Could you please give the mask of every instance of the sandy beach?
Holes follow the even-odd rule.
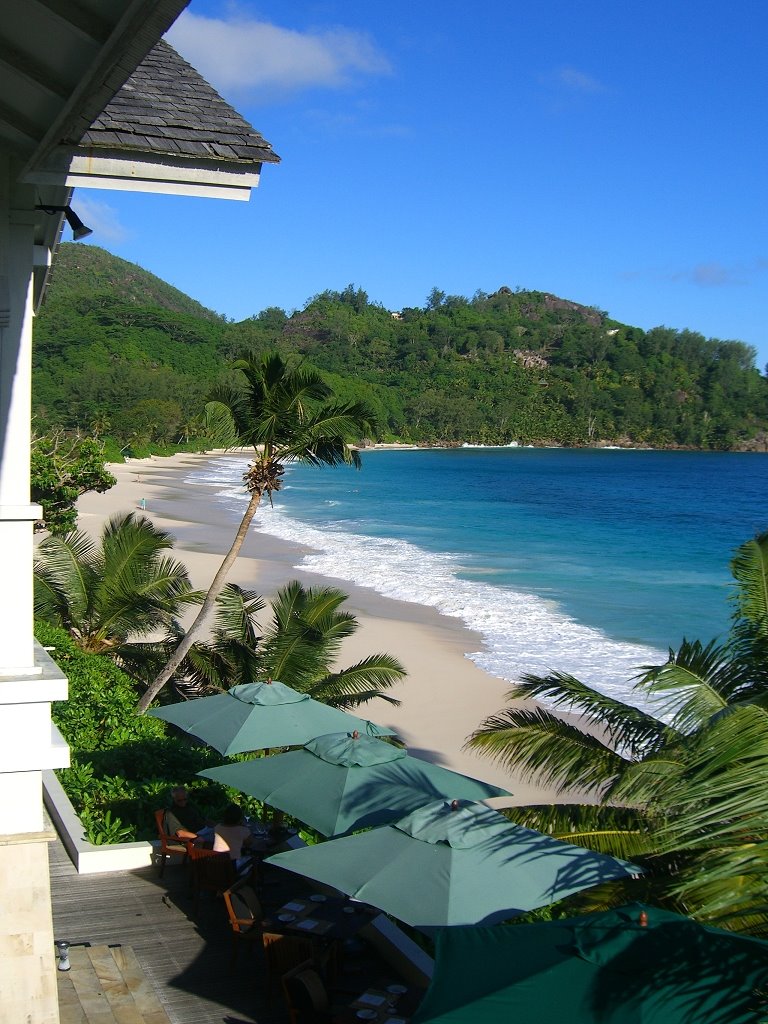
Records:
[[[557,798],[554,791],[538,787],[462,748],[468,736],[486,716],[502,709],[509,684],[482,671],[464,656],[482,647],[480,636],[463,627],[459,620],[443,616],[428,607],[384,598],[375,591],[296,569],[304,549],[252,529],[229,580],[257,591],[267,600],[290,579],[299,579],[306,585],[336,584],[350,596],[346,608],[358,617],[362,628],[344,643],[339,665],[350,665],[369,654],[382,651],[395,655],[404,665],[409,676],[389,692],[403,703],[397,708],[382,701],[372,701],[358,712],[376,723],[393,727],[412,753],[455,770],[509,789],[515,804],[550,802]],[[206,588],[232,540],[235,528],[215,499],[216,486],[184,483],[189,474],[214,456],[181,454],[166,458],[135,460],[110,466],[118,484],[104,494],[88,493],[79,501],[79,527],[97,535],[103,522],[113,513],[140,509],[144,498],[145,514],[158,526],[175,536],[174,555],[187,565],[194,587]]]

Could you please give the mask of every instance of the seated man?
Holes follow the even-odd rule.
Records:
[[[172,805],[165,813],[165,829],[168,834],[183,839],[208,841],[213,838],[213,830],[210,822],[205,819],[197,808],[189,800],[186,788],[182,786],[172,787],[171,793]]]

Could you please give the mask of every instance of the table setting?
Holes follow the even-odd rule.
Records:
[[[394,983],[383,988],[369,988],[351,1003],[344,1014],[346,1020],[364,1020],[375,1021],[379,1024],[407,1024],[410,1014],[415,1010],[417,1003],[407,986]]]

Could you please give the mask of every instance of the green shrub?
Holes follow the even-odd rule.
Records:
[[[69,700],[53,703],[52,718],[71,748],[71,767],[56,773],[83,824],[87,840],[96,844],[155,838],[154,810],[166,803],[171,785],[187,786],[204,815],[214,817],[230,801],[243,796],[197,776],[197,772],[222,762],[221,756],[207,748],[194,747],[188,738],[168,735],[168,727],[161,720],[136,714],[137,694],[132,681],[107,656],[84,653],[64,630],[38,621],[35,632],[40,643],[52,649],[51,654],[69,679]]]

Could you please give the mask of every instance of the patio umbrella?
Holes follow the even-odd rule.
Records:
[[[626,862],[572,845],[514,824],[498,812],[477,802],[456,800],[430,803],[390,826],[275,855],[266,861],[336,888],[419,928],[481,923],[490,924],[556,901],[570,894],[608,880],[640,873],[640,869]]]
[[[371,826],[388,823],[439,797],[476,800],[511,795],[501,788],[475,780],[407,754],[404,750],[376,738],[354,732],[329,734],[315,738],[301,750],[204,770],[198,774],[242,791],[284,811],[327,836],[336,835]]]
[[[422,1005],[413,1018],[413,1024],[491,1024],[501,1021],[567,1021],[573,1024],[754,1024],[765,1019],[765,992],[768,987],[768,943],[701,925],[681,916],[651,906],[635,905],[553,922],[485,928],[443,929],[438,936],[434,977]]]
[[[375,735],[392,735],[393,731],[373,724],[341,710],[321,703],[276,680],[235,686],[224,693],[153,709],[148,714],[173,724],[227,756],[260,749],[289,746],[300,746],[317,736],[335,731],[356,729]]]

